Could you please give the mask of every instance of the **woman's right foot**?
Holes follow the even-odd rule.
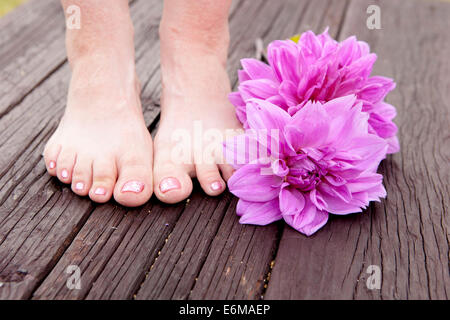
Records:
[[[148,201],[152,194],[152,140],[144,121],[139,96],[139,85],[135,74],[133,58],[126,62],[109,54],[96,54],[86,59],[79,59],[73,67],[66,111],[56,131],[47,143],[44,154],[47,171],[64,183],[71,184],[73,192],[81,196],[88,195],[93,201],[101,203],[107,202],[113,196],[118,203],[132,207],[141,205]]]

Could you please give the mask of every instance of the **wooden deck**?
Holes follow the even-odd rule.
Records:
[[[255,38],[262,38],[265,44],[275,39],[283,39],[308,29],[319,32],[329,25],[331,35],[341,40],[353,34],[369,43],[378,56],[374,73],[394,77],[398,88],[388,96],[388,101],[397,107],[401,152],[385,159],[381,167],[388,195],[387,199],[372,205],[364,213],[333,218],[321,231],[309,238],[280,223],[259,227],[239,224],[235,213],[236,199],[228,193],[216,198],[207,197],[197,185],[188,201],[175,205],[165,205],[153,198],[143,207],[131,210],[113,203],[99,205],[73,194],[68,187],[46,174],[41,154],[46,142],[56,128],[64,109],[70,73],[64,46],[64,18],[58,0],[33,0],[0,19],[0,299],[448,299],[450,295],[449,257],[450,231],[449,199],[450,3],[420,0],[319,0],[252,0],[234,1],[230,17],[231,39],[228,70],[234,85],[240,58],[253,56]],[[147,126],[153,132],[158,121],[160,89],[158,27],[163,1],[136,0],[130,4],[136,32],[137,69],[143,85],[142,100]],[[381,31],[366,28],[367,8],[372,3],[381,7]],[[382,279],[381,289],[367,289],[368,265],[380,266]],[[81,289],[70,290],[66,285],[70,264],[81,268]]]

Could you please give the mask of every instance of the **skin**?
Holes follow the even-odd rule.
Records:
[[[66,37],[67,54],[72,71],[66,110],[58,128],[45,147],[44,158],[48,172],[65,183],[70,183],[73,191],[81,196],[89,196],[93,201],[103,203],[113,198],[124,206],[139,206],[148,201],[153,192],[162,202],[173,203],[186,199],[192,191],[192,177],[197,177],[203,190],[209,195],[218,195],[226,189],[226,181],[232,174],[231,167],[213,162],[206,162],[195,153],[199,141],[191,144],[191,155],[182,163],[175,161],[171,151],[177,144],[172,135],[178,129],[182,129],[189,135],[194,136],[194,122],[199,120],[204,130],[213,129],[223,132],[241,127],[227,98],[230,88],[229,80],[225,69],[229,38],[228,27],[228,12],[231,0],[199,0],[195,1],[165,0],[162,20],[160,25],[162,89],[160,125],[153,144],[144,122],[140,100],[140,88],[135,69],[134,57],[133,28],[126,0],[62,0],[64,10],[72,4],[80,7],[82,16],[81,29],[67,30]]]

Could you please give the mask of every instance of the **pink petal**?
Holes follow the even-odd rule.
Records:
[[[352,213],[361,212],[361,206],[360,202],[353,201],[353,198],[348,201],[344,200],[342,197],[338,196],[333,188],[329,188],[325,183],[321,183],[317,188],[317,190],[321,196],[321,197],[326,205],[326,210],[331,213],[336,214],[348,214]]]
[[[360,156],[361,160],[354,161],[353,164],[355,168],[364,171],[370,171],[375,172],[377,169],[379,164],[386,156],[388,146],[385,140],[375,135],[368,135],[365,137],[357,137],[353,139],[348,148],[353,154]]]
[[[275,75],[273,71],[270,66],[258,60],[254,59],[242,59],[241,64],[248,75],[250,80],[251,79],[269,79],[275,81],[276,81]]]
[[[244,100],[246,101],[252,98],[262,99],[266,99],[273,96],[278,94],[278,84],[277,84],[271,80],[265,79],[259,79],[257,80],[249,80],[241,83],[238,88]]]
[[[378,76],[374,76],[369,78],[366,82],[364,86],[358,93],[358,98],[375,103],[376,103],[384,99],[387,94],[395,88],[395,84],[392,79],[384,77]]]
[[[269,44],[267,52],[268,52],[268,59],[270,66],[274,69],[275,75],[279,82],[281,82],[284,80],[289,80],[295,83],[298,81],[298,77],[295,66],[297,66],[298,58],[298,49],[297,44],[291,41],[281,41],[277,40]]]
[[[387,139],[386,139],[388,146],[387,153],[391,154],[394,153],[398,152],[400,150],[400,146],[399,141],[397,137],[392,137]]]
[[[283,215],[292,215],[299,214],[303,209],[305,205],[305,199],[301,192],[291,186],[290,188],[288,183],[284,183],[281,188],[279,199],[279,206],[281,211]]]
[[[369,119],[369,123],[372,128],[376,133],[379,137],[386,138],[390,137],[395,136],[398,130],[396,125],[390,120],[386,119],[375,113],[371,113]]]
[[[287,106],[296,106],[300,102],[298,97],[297,96],[297,88],[294,83],[288,80],[284,80],[279,87],[279,95],[283,97],[286,102]]]
[[[238,79],[240,83],[241,83],[245,81],[251,80],[250,76],[249,75],[246,71],[242,70],[238,70]]]
[[[271,155],[270,150],[267,143],[261,139],[258,140],[259,136],[251,133],[251,131],[249,131],[245,134],[232,137],[226,140],[224,144],[224,158],[226,163],[231,165],[237,169],[248,163],[254,162],[259,159],[263,159],[267,158]],[[270,163],[269,159],[266,163]]]
[[[308,147],[321,146],[327,139],[329,134],[329,130],[330,120],[323,106],[319,103],[313,103],[309,102],[300,110],[294,115],[290,124],[291,125],[297,127],[300,132],[304,135],[303,139],[301,143],[303,147]],[[291,143],[295,144],[292,140]]]
[[[347,184],[346,185],[350,191],[350,192],[354,193],[368,190],[377,186],[382,185],[383,176],[380,174],[369,172],[365,172],[360,175],[354,179],[348,180]]]
[[[308,236],[312,235],[314,233],[324,225],[325,225],[328,219],[328,214],[326,211],[318,210],[312,203],[309,199],[309,197],[305,197],[305,205],[303,209],[300,213],[293,215],[287,215],[283,214],[283,219],[292,227],[298,231]]]
[[[281,131],[291,118],[287,112],[269,102],[262,100],[257,99],[253,99],[247,102],[247,119],[250,127],[253,129],[269,130],[274,129]]]
[[[278,197],[282,180],[281,178],[274,175],[262,174],[265,167],[267,171],[267,165],[265,166],[257,164],[247,164],[237,170],[228,181],[228,186],[231,193],[244,200],[248,201],[263,202],[271,200]]]
[[[237,214],[241,217],[239,221],[242,224],[267,225],[282,218],[278,203],[278,199],[274,199],[270,201],[264,202],[251,202],[240,199],[238,202],[236,210]]]
[[[245,103],[243,99],[242,98],[241,94],[238,92],[233,92],[229,94],[228,98],[231,103],[235,106],[245,106]]]

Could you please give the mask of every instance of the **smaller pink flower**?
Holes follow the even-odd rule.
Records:
[[[248,128],[247,120],[246,101],[255,98],[265,100],[283,109],[292,115],[304,107],[308,101],[325,103],[333,99],[352,94],[356,95],[356,103],[362,103],[362,111],[369,113],[369,132],[376,134],[387,141],[389,146],[388,153],[396,153],[399,149],[399,143],[396,136],[397,127],[392,120],[396,115],[395,107],[383,101],[387,94],[395,88],[395,84],[392,79],[379,76],[369,77],[377,57],[374,53],[370,53],[370,49],[367,43],[358,40],[354,37],[350,37],[342,42],[338,42],[331,38],[326,30],[322,34],[316,35],[311,31],[303,33],[297,43],[291,40],[274,41],[268,45],[268,64],[254,59],[241,59],[243,70],[238,71],[240,84],[237,91],[230,94],[229,98],[236,108],[236,113],[244,128]]]

